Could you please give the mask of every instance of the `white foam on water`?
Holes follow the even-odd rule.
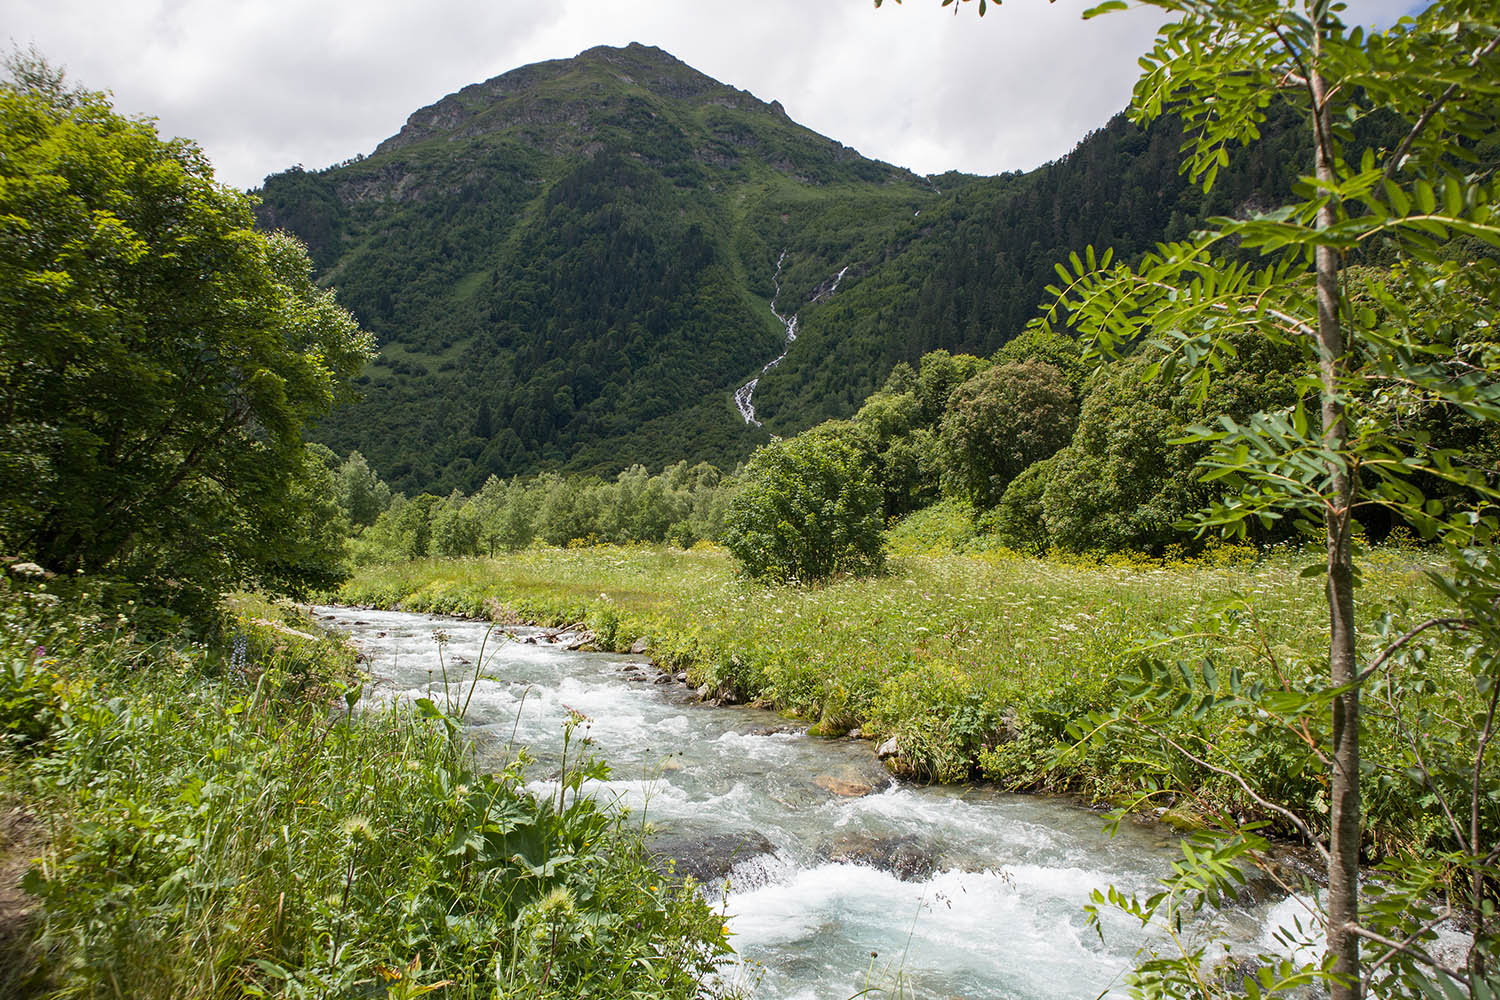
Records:
[[[774,971],[778,954],[815,950],[826,954],[831,968],[844,971],[829,987],[844,987],[848,974],[868,964],[871,951],[909,976],[920,989],[923,981],[938,980],[966,991],[1001,982],[1029,997],[1096,996],[1128,968],[1133,947],[1128,944],[1112,949],[1103,947],[1072,904],[1060,905],[1037,897],[1001,872],[941,872],[926,882],[903,882],[890,873],[858,865],[835,863],[800,869],[760,860],[760,874],[770,877],[753,887],[737,868],[726,905],[734,943],[746,960],[763,962]]]
[[[690,725],[688,718],[682,715],[675,715],[662,718],[646,726],[654,735],[679,736],[689,733]]]
[[[1019,849],[1026,853],[1062,851],[1070,839],[1040,825],[1018,819],[992,802],[970,803],[956,798],[936,796],[926,789],[897,785],[876,794],[830,802],[835,827],[862,825],[874,817],[883,820],[890,826],[926,836],[938,834],[953,841],[986,844],[992,850],[1003,847]]]
[[[1316,901],[1309,897],[1299,894],[1286,898],[1271,906],[1264,918],[1261,933],[1256,944],[1267,953],[1289,959],[1299,964],[1315,964],[1321,961],[1324,951],[1324,933]]]
[[[723,733],[713,741],[717,745],[736,754],[745,754],[762,758],[783,759],[796,751],[796,741],[806,737],[796,733],[746,734],[730,730]]]
[[[579,791],[605,805],[622,807],[650,821],[700,818],[704,816],[744,816],[746,805],[752,801],[752,792],[742,783],[736,783],[723,794],[696,797],[664,776],[650,778],[598,780],[586,780]],[[536,779],[525,783],[525,790],[540,798],[555,798],[560,784],[556,779]]]

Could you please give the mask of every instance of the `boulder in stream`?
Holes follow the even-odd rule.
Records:
[[[773,846],[765,836],[757,831],[745,831],[725,833],[711,833],[703,831],[681,830],[657,833],[648,838],[647,848],[658,868],[667,872],[671,860],[670,870],[680,875],[691,875],[700,882],[714,882],[727,876],[735,865],[748,859],[773,852]]]
[[[884,837],[860,833],[845,833],[838,836],[821,851],[830,862],[861,865],[889,872],[902,881],[921,881],[930,877],[937,868],[933,856],[923,848],[914,835]]]
[[[813,783],[837,796],[844,797],[861,797],[869,794],[875,790],[874,786],[861,780],[836,777],[828,774],[820,774],[813,779]]]
[[[635,655],[643,655],[649,650],[649,642],[646,636],[641,636],[634,641],[629,648],[629,653]]]

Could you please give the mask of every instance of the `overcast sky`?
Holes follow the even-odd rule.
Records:
[[[410,113],[460,88],[534,61],[572,56],[595,45],[637,42],[661,47],[714,78],[784,105],[790,117],[865,154],[927,174],[954,169],[986,174],[1033,167],[1066,153],[1086,133],[1123,108],[1156,25],[1152,12],[1139,10],[1081,22],[1082,0],[1014,0],[980,18],[969,3],[955,17],[933,0],[911,0],[876,11],[868,0],[252,0],[0,0],[0,27],[17,47],[34,46],[77,84],[113,91],[119,111],[159,118],[161,132],[193,138],[208,152],[222,181],[241,187],[257,186],[265,175],[298,163],[314,169],[366,152],[398,131]],[[1411,0],[1350,0],[1348,21],[1387,24],[1411,6]]]

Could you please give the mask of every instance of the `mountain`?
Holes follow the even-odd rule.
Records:
[[[379,339],[382,353],[359,380],[363,398],[320,425],[314,436],[341,453],[357,447],[392,485],[409,492],[477,488],[486,477],[554,468],[607,473],[637,462],[656,467],[681,459],[731,466],[768,438],[851,412],[895,364],[934,348],[989,354],[1017,333],[1035,310],[1056,260],[1088,243],[1114,244],[1127,255],[1187,229],[1207,211],[1233,211],[1290,182],[1289,151],[1264,141],[1248,167],[1221,179],[1211,202],[1177,174],[1179,134],[1169,121],[1144,132],[1119,119],[1086,138],[1069,157],[1030,173],[981,178],[955,173],[926,178],[865,157],[792,121],[782,107],[711,79],[657,48],[633,44],[520,68],[421,108],[373,153],[316,173],[295,169],[266,178],[260,224],[289,230],[305,240],[325,282]],[[751,401],[762,428],[736,410],[734,390],[759,375]],[[797,340],[789,345],[782,318],[796,317]]]

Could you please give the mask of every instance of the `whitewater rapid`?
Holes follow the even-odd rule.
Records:
[[[957,997],[1078,998],[1124,995],[1123,980],[1146,936],[1137,924],[1103,907],[1102,936],[1086,923],[1084,906],[1095,888],[1147,893],[1180,855],[1175,837],[1164,827],[1123,824],[1117,836],[1106,836],[1098,814],[1060,799],[1004,794],[985,787],[921,786],[891,780],[865,740],[815,740],[774,713],[745,707],[707,705],[680,682],[663,683],[645,657],[569,651],[540,629],[511,628],[507,634],[484,624],[407,613],[321,608],[328,623],[349,632],[368,658],[367,704],[442,697],[444,668],[453,692],[465,691],[483,652],[483,667],[465,720],[482,762],[497,768],[513,757],[512,737],[536,755],[529,785],[540,793],[555,788],[564,720],[574,711],[590,720],[580,731],[612,768],[608,780],[589,784],[589,793],[631,811],[680,845],[727,840],[737,846],[704,887],[725,914],[737,956],[721,970],[727,984],[755,983],[758,1000],[843,1000],[866,988],[926,1000]],[[1272,947],[1271,930],[1298,906],[1295,899],[1228,908],[1185,930],[1189,941],[1209,935]]]

